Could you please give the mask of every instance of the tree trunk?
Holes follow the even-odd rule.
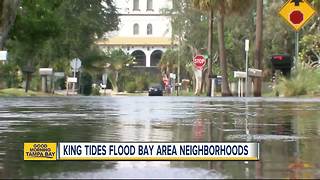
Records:
[[[8,34],[10,29],[14,23],[16,16],[17,11],[19,7],[20,1],[21,0],[0,0],[0,11],[1,9],[0,16],[0,49],[3,49],[6,38],[7,40]]]
[[[118,92],[118,76],[119,72],[117,70],[115,73],[115,81],[114,85],[115,83],[114,91],[117,92]]]
[[[257,5],[256,28],[256,38],[255,43],[256,47],[255,48],[255,52],[254,67],[257,69],[261,69],[262,67],[262,48],[263,24],[263,0],[257,0]],[[254,96],[256,97],[260,97],[261,95],[262,82],[262,78],[254,78]]]
[[[208,77],[208,71],[207,73],[208,69],[204,69],[202,72],[201,84],[200,93],[205,93],[205,89],[207,86],[208,85],[204,82],[206,82],[206,78]],[[210,95],[211,94],[207,95],[210,96]]]
[[[225,51],[224,32],[224,10],[223,3],[221,3],[222,5],[220,6],[222,6],[218,15],[218,34],[219,52],[220,65],[222,76],[222,85],[221,89],[222,93],[222,96],[230,96],[232,95],[229,88],[227,70],[227,65]]]
[[[208,56],[208,72],[206,78],[207,76],[207,96],[211,97],[211,84],[212,82],[210,78],[212,78],[212,42],[213,24],[213,11],[212,7],[209,11],[208,24]]]
[[[28,91],[30,87],[31,76],[31,72],[27,72],[26,75],[26,82],[25,89],[25,93],[28,93]]]
[[[195,69],[194,72],[195,82],[196,80],[195,85],[195,95],[200,95],[201,91],[202,79],[202,71]]]

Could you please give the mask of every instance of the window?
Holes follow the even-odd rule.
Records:
[[[153,0],[147,0],[147,10],[153,10]]]
[[[148,24],[147,27],[147,35],[152,35],[152,24]]]
[[[139,33],[139,25],[137,23],[133,25],[133,33],[134,35],[138,35]]]
[[[139,0],[134,0],[133,3],[133,10],[139,10]]]

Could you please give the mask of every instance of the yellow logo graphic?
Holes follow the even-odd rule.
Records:
[[[24,143],[24,160],[56,160],[57,154],[57,144],[55,143]]]

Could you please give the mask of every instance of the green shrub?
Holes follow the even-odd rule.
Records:
[[[147,76],[141,75],[143,76],[138,76],[136,79],[137,89],[139,91],[143,91],[147,89],[149,84],[148,81]]]
[[[146,72],[139,72],[131,70],[132,71],[122,72],[124,73],[120,74],[118,84],[119,91],[125,90],[126,91],[130,93],[132,93],[136,91],[144,91],[148,90],[150,84],[155,83],[159,83],[161,79],[158,74],[154,73]]]
[[[83,72],[81,76],[81,80],[80,80],[82,88],[82,91],[81,91],[84,95],[88,95],[93,94],[92,90],[95,88],[92,88],[92,84],[93,82],[92,77],[89,73],[85,72]]]
[[[91,91],[91,95],[96,96],[100,96],[100,90],[99,86],[95,86],[97,87],[92,87]]]
[[[130,93],[134,93],[137,89],[137,84],[134,82],[128,82],[125,87],[125,90]]]
[[[32,78],[30,82],[30,90],[37,91],[41,90],[41,83],[42,83],[40,75],[39,75],[35,73],[33,75],[32,73]],[[50,86],[50,85],[48,82],[48,90]]]
[[[320,93],[320,70],[318,69],[311,69],[303,67],[300,64],[297,69],[292,75],[291,78],[287,79],[283,77],[281,77],[279,82],[275,89],[275,90],[279,92],[280,95],[287,96],[291,96],[310,95],[314,95]]]

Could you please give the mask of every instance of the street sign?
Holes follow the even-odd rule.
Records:
[[[246,74],[248,74],[246,72],[236,71],[234,71],[234,77],[237,78],[244,78],[242,79],[246,78]]]
[[[311,16],[312,18],[316,12],[312,6],[305,0],[288,0],[282,7],[279,12],[279,15],[284,18],[284,19],[295,31],[299,31],[304,25],[306,23],[310,20]]]
[[[245,42],[245,51],[248,52],[250,48],[250,43],[249,39],[246,39]]]
[[[7,51],[0,51],[0,61],[6,61],[7,59]]]
[[[206,60],[204,56],[202,55],[197,55],[193,58],[193,62],[196,69],[201,70],[202,70],[206,63]]]
[[[176,79],[176,74],[172,73],[170,73],[169,77],[173,79]]]
[[[74,58],[76,59],[73,59],[70,63],[72,69],[76,71],[78,71],[81,66],[81,60],[78,58]]]
[[[77,78],[73,77],[67,77],[67,82],[70,83],[77,83]]]
[[[65,73],[63,72],[55,72],[54,75],[56,77],[64,77],[65,75]]]

